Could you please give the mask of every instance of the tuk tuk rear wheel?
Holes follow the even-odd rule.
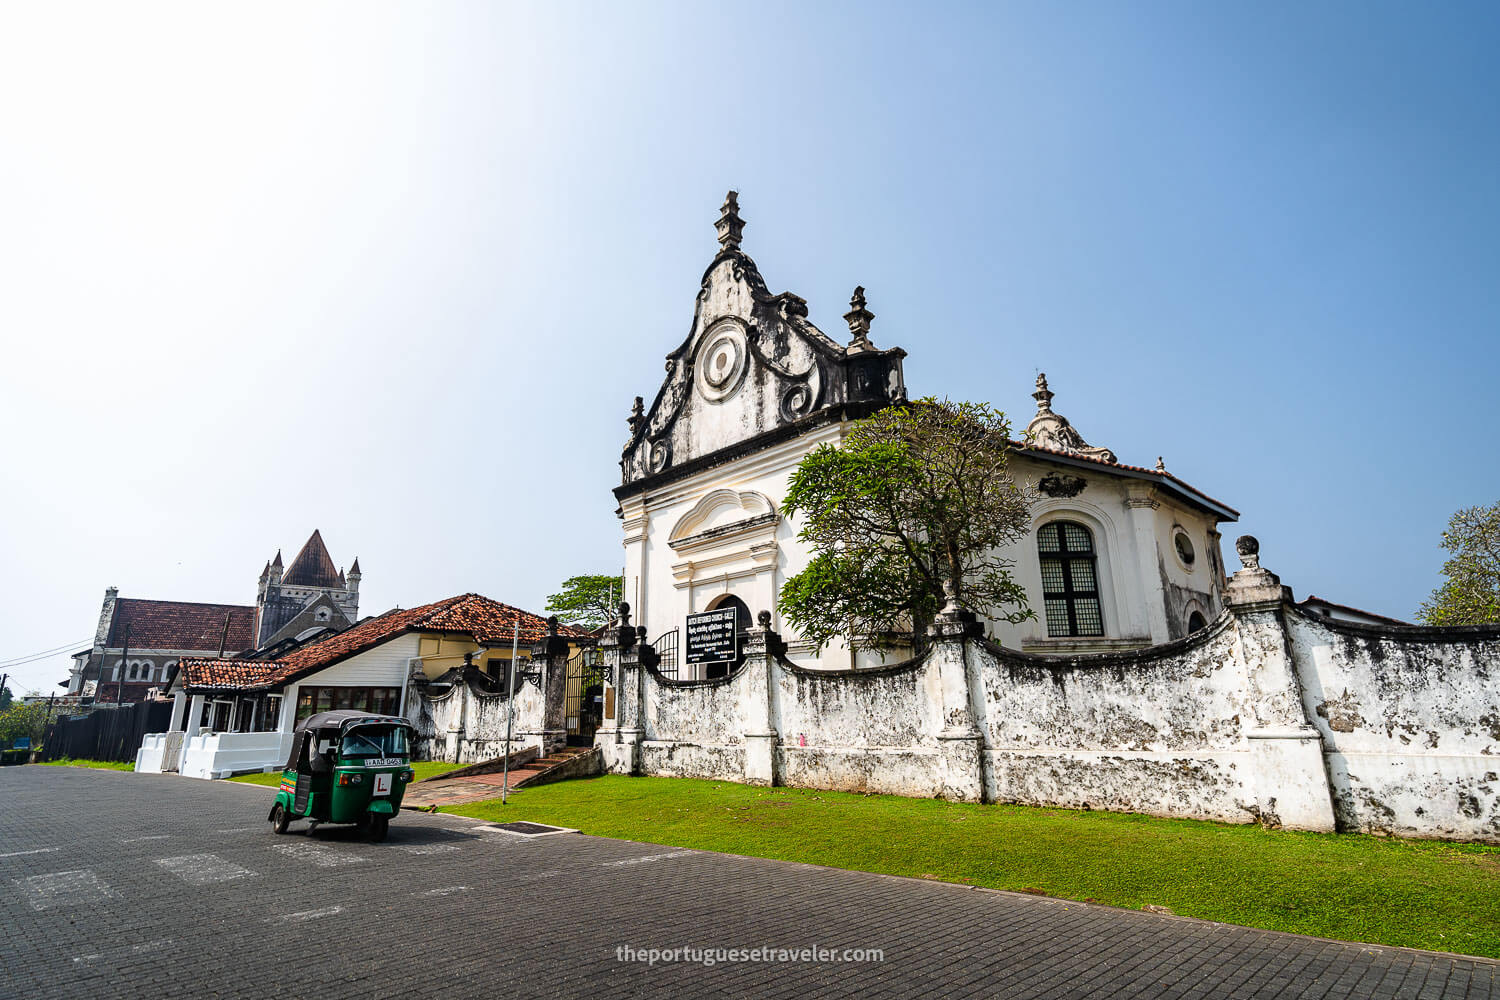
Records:
[[[389,816],[382,814],[370,814],[368,828],[371,839],[376,842],[383,841],[387,834],[389,822]]]
[[[284,834],[288,827],[290,820],[290,815],[284,807],[279,804],[273,808],[271,819],[272,832],[277,835]]]

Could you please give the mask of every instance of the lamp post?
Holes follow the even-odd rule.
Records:
[[[502,805],[506,804],[508,793],[508,767],[511,750],[516,667],[516,659],[518,654],[519,624],[518,619],[514,624],[512,650],[507,679],[508,692],[507,697],[507,721],[505,754],[503,765]]]

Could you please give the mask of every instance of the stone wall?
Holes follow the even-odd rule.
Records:
[[[640,635],[627,624],[602,643],[614,668],[599,742],[607,770],[832,789],[1111,810],[1317,830],[1353,830],[1500,842],[1500,685],[1495,677],[1500,629],[1437,629],[1351,625],[1312,619],[1298,611],[1276,577],[1261,568],[1250,539],[1244,567],[1228,583],[1225,611],[1207,627],[1183,639],[1133,652],[1046,658],[1001,648],[981,638],[973,617],[953,607],[939,618],[926,654],[877,670],[811,671],[789,661],[766,613],[749,636],[744,664],[726,679],[684,682],[662,676],[638,656]]]
[[[1320,732],[1339,828],[1413,836],[1437,836],[1500,842],[1500,668],[1500,629],[1487,627],[1433,629],[1364,625],[1314,618],[1289,607],[1286,620],[1308,719]]]
[[[1056,658],[1027,655],[984,643],[978,645],[989,800],[1028,804],[1110,809],[1237,822],[1255,819],[1256,810],[1246,789],[1247,751],[1241,729],[1247,714],[1245,673],[1235,651],[1238,640],[1234,618],[1226,613],[1204,630],[1184,639],[1132,653]]]
[[[466,764],[490,760],[505,754],[508,693],[490,691],[478,678],[465,676],[445,685],[414,683],[406,712],[417,730],[416,759]],[[527,747],[542,749],[544,694],[540,681],[518,679],[511,728],[510,748],[517,750]]]

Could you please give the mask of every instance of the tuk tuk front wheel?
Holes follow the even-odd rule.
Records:
[[[282,805],[278,804],[272,810],[270,819],[272,831],[276,835],[284,834],[288,827],[290,820],[290,816],[286,810]]]
[[[371,839],[376,842],[383,841],[387,836],[389,821],[389,816],[382,814],[369,814],[368,819],[368,830]]]

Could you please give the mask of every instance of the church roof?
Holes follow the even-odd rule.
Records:
[[[315,530],[287,569],[282,579],[282,585],[337,588],[340,584],[339,574],[324,544],[319,531]]]
[[[128,629],[128,644],[133,649],[192,650],[218,650],[222,647],[226,652],[237,652],[253,646],[253,627],[256,607],[248,606],[134,599],[119,599],[116,603],[110,629],[105,644],[106,648],[118,648],[125,644]]]
[[[515,625],[520,624],[520,642],[527,647],[547,636],[547,620],[536,615],[471,592],[413,609],[395,609],[361,622],[347,630],[297,650],[275,661],[247,661],[216,659],[183,659],[182,664],[184,685],[190,689],[211,689],[229,683],[239,688],[276,687],[370,649],[403,634],[414,632],[442,632],[469,636],[479,643],[503,643],[511,640]],[[589,633],[573,626],[558,624],[557,634],[566,638],[585,638]]]
[[[1039,446],[1022,441],[1012,440],[1009,445],[1018,452],[1035,454],[1064,464],[1081,463],[1086,465],[1099,466],[1127,477],[1155,481],[1167,487],[1194,505],[1219,516],[1221,520],[1238,521],[1239,512],[1205,493],[1163,469],[1152,469],[1118,462],[1101,457]]]

